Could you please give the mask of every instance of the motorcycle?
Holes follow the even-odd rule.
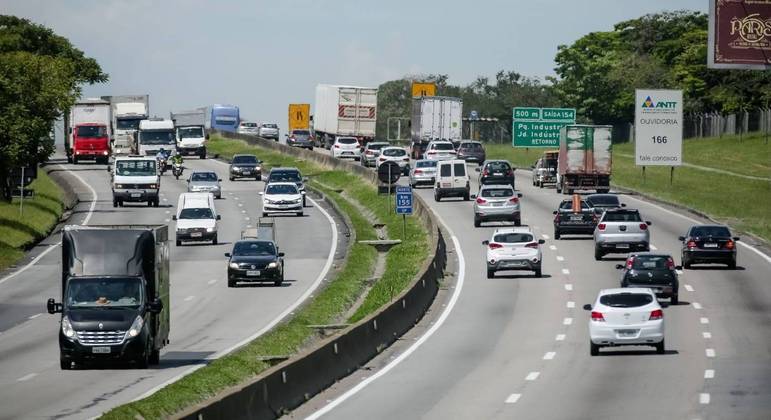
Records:
[[[158,159],[158,165],[160,170],[160,174],[163,175],[167,169],[167,158],[163,157],[159,158]]]
[[[176,179],[178,180],[181,175],[182,175],[183,171],[183,166],[182,164],[178,162],[174,162],[172,165],[172,172]]]

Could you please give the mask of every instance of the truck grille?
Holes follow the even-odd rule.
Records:
[[[111,331],[76,331],[78,340],[81,344],[90,346],[113,345],[118,345],[123,343],[125,337],[126,331],[116,330]]]

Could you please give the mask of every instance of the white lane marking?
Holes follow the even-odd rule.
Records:
[[[712,337],[711,332],[702,332],[703,338],[706,339],[711,339]]]
[[[549,239],[549,235],[545,234],[542,234],[543,239]]]
[[[244,205],[242,203],[238,203],[238,207],[242,207]]]
[[[167,210],[166,209],[165,214],[170,214],[170,212],[171,211]]]
[[[235,196],[237,197],[234,197],[235,200],[239,200],[239,197]]]
[[[195,296],[191,295],[184,298],[184,301],[188,302],[189,301],[193,300]]]
[[[566,335],[564,334],[558,334],[555,338],[556,341],[564,341],[566,337]]]
[[[327,275],[332,266],[337,249],[338,237],[335,221],[329,213],[313,199],[307,198],[311,203],[318,208],[328,221],[332,232],[331,245],[327,259],[321,271],[309,288],[305,290],[301,296],[260,330],[241,341],[227,348],[209,356],[205,360],[210,361],[221,357],[243,346],[269,331],[289,315],[293,313],[319,286]],[[200,363],[152,388],[132,401],[141,400],[153,394],[158,390],[207,365],[209,363]]]
[[[241,210],[241,211],[244,215],[246,212],[246,210]]]
[[[562,274],[567,275],[571,274],[570,273],[570,270],[565,268],[564,268],[560,271],[562,271]]]
[[[654,251],[657,250],[658,250],[658,248],[652,244],[649,245],[650,250]]]
[[[573,301],[569,301],[567,302],[566,303],[566,307],[569,308],[575,308],[575,302]]]
[[[521,396],[521,394],[511,394],[505,401],[505,403],[512,404],[516,403],[520,398]]]
[[[169,200],[167,198],[163,198],[163,199],[161,200],[165,202]]]
[[[573,318],[567,317],[563,319],[563,325],[571,325],[573,321]]]
[[[554,245],[550,245],[549,248],[550,250],[555,251],[557,250],[557,247]]]
[[[534,372],[530,372],[525,378],[525,380],[529,381],[533,381],[537,379],[539,377],[540,373],[541,372],[535,371]]]
[[[33,315],[28,318],[29,319],[31,320],[36,318],[42,315],[42,313],[38,313],[38,314]]]
[[[696,224],[700,224],[703,222],[684,215],[674,211],[665,208],[661,206],[645,200],[629,195],[628,194],[627,198],[641,202],[656,208],[667,213],[677,216],[690,221]],[[755,247],[746,243],[747,242],[738,241],[737,243],[741,246],[743,246],[751,250],[761,257],[769,264],[771,264],[771,256],[764,253]]]
[[[709,324],[709,319],[706,317],[701,317],[700,319],[700,323],[703,324]]]
[[[692,305],[694,309],[702,309],[702,308],[701,304],[697,302],[693,302]]]
[[[687,291],[692,292],[694,291],[694,289],[691,285],[687,284],[684,285],[684,286]]]
[[[564,257],[562,256],[556,256],[556,259],[559,261],[564,261]]]
[[[458,300],[465,280],[465,260],[459,240],[437,212],[432,210],[435,216],[444,227],[451,237],[456,253],[458,260],[458,271],[457,284],[451,297],[447,305],[435,323],[427,330],[425,334],[416,340],[413,344],[397,357],[391,361],[379,371],[358,384],[306,418],[306,420],[314,420],[318,419],[329,412],[352,396],[359,392],[375,380],[386,374],[392,369],[412,354],[436,332],[445,322]]]
[[[712,369],[706,369],[704,373],[704,378],[707,379],[711,379],[715,377],[715,371]]]
[[[82,225],[87,225],[94,212],[98,197],[96,192],[92,186],[85,181],[82,177],[61,165],[56,165],[67,172],[87,187],[92,197],[86,217],[83,220]],[[9,280],[22,273],[34,265],[54,249],[58,248],[61,243],[60,241],[51,245],[45,250],[27,264],[15,272],[9,274],[0,280],[0,285],[8,280]]]
[[[705,351],[706,357],[710,358],[714,358],[716,354],[714,349],[710,348],[706,348]]]
[[[572,291],[573,289],[573,285],[569,283],[567,284],[565,284],[564,287],[566,291]]]
[[[217,283],[217,279],[211,279],[213,280],[209,280],[207,283],[207,284],[212,285],[216,283]]]
[[[33,378],[39,374],[35,373],[31,373],[26,375],[25,375],[17,379],[18,382],[24,382],[29,380]]]
[[[556,355],[556,352],[548,352],[543,356],[543,360],[553,360]]]
[[[710,403],[710,394],[708,393],[700,393],[699,398],[699,400],[700,404],[704,404],[705,405]]]
[[[165,224],[166,223],[169,223],[170,221],[170,219],[166,218],[168,219],[164,219]]]

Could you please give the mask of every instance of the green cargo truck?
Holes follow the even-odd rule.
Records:
[[[607,193],[610,188],[610,183],[612,163],[612,127],[603,125],[566,125],[560,129],[560,147],[558,165],[556,188],[557,193],[572,194],[577,190],[593,190],[599,193]]]

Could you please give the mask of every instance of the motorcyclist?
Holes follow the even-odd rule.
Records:
[[[168,154],[165,149],[165,148],[162,147],[158,152],[156,155],[156,159],[159,160],[168,158]]]
[[[183,158],[181,154],[177,151],[175,151],[172,155],[169,160],[173,166],[177,164],[181,166],[183,163]]]

